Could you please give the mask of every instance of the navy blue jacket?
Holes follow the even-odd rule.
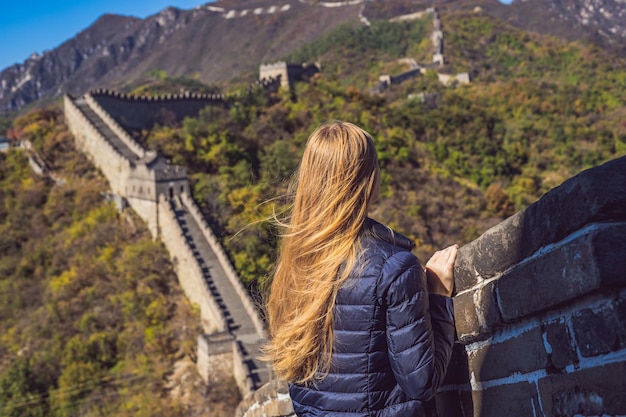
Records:
[[[385,417],[420,416],[424,415],[424,402],[432,397],[443,379],[450,359],[454,337],[453,307],[450,297],[428,294],[425,273],[417,258],[410,251],[414,245],[409,239],[368,218],[362,240],[363,248],[362,264],[339,291],[335,307],[334,330],[335,341],[330,374],[320,381],[304,385],[290,384],[290,394],[296,413],[300,416],[352,417],[365,416]]]

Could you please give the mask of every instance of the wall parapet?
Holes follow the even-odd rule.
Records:
[[[235,417],[295,417],[295,415],[289,394],[288,385],[283,381],[275,380],[268,383],[261,388],[242,400],[235,413]]]
[[[115,98],[130,102],[142,102],[173,101],[188,100],[211,101],[216,102],[225,100],[226,96],[222,94],[210,94],[187,92],[176,94],[164,94],[156,96],[144,95],[137,95],[129,94],[105,88],[98,88],[90,91],[88,94],[92,96],[102,96]]]
[[[125,177],[130,169],[134,166],[133,163],[125,158],[121,151],[108,141],[105,136],[91,120],[88,119],[78,107],[73,97],[69,95],[64,95],[64,110],[67,122],[73,135],[76,137],[78,148],[85,152],[97,167],[102,170],[112,189],[116,193],[121,193],[124,188]],[[114,169],[110,169],[112,165],[116,165]]]
[[[101,144],[106,146],[109,150],[113,152],[120,158],[124,158],[122,154],[106,140],[104,136],[92,122],[79,110],[71,96],[67,95],[64,97],[65,113],[79,119],[84,126],[91,130],[92,134],[100,140]]]
[[[208,333],[217,332],[224,332],[228,330],[227,320],[219,306],[212,296],[209,286],[203,278],[203,274],[200,265],[196,262],[193,251],[178,220],[171,202],[161,195],[159,199],[160,226],[162,239],[171,257],[176,258],[176,265],[179,279],[187,297],[193,302],[201,307],[201,314],[203,318],[210,318],[211,329],[205,329]]]
[[[252,320],[256,331],[261,337],[266,338],[267,336],[264,323],[259,314],[259,310],[253,303],[247,290],[238,276],[223,248],[196,204],[192,197],[185,193],[181,195],[181,199],[196,222],[200,225],[202,233],[216,255],[230,282],[241,299],[245,309]]]
[[[96,102],[91,94],[87,93],[84,97],[86,102],[92,109],[107,125],[139,159],[143,158],[145,156],[146,152],[142,145],[135,140],[104,110],[100,104]]]
[[[467,290],[484,280],[500,274],[548,245],[559,241],[588,224],[626,219],[626,156],[585,171],[572,178],[545,194],[540,200],[495,226],[460,250],[455,268],[457,291]]]
[[[626,392],[626,237],[626,156],[580,173],[547,193],[538,201],[487,231],[477,239],[460,249],[455,267],[456,294],[454,300],[456,327],[459,341],[444,385],[436,398],[437,410],[444,415],[502,416],[622,415],[626,408],[626,396],[616,394]]]

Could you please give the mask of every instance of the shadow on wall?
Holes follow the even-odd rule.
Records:
[[[454,298],[456,324],[458,339],[444,384],[429,406],[440,417],[504,417],[598,415],[626,415],[626,156],[578,174],[548,193],[537,202],[487,231],[477,239],[460,249],[455,269],[457,293]],[[281,417],[293,415],[285,384],[274,381],[242,401],[236,413],[238,417],[272,416]]]

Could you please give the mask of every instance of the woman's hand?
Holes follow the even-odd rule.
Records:
[[[425,267],[429,292],[433,294],[437,294],[450,297],[454,286],[453,271],[454,264],[457,256],[458,247],[457,243],[445,249],[436,252],[427,263]]]

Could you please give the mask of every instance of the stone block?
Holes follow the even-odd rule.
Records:
[[[468,352],[469,371],[475,376],[476,380],[482,382],[509,376],[516,373],[523,374],[545,368],[549,365],[548,354],[544,346],[541,329],[537,327],[500,343],[483,346],[477,349]]]
[[[262,404],[258,411],[262,411],[262,415],[271,416],[281,416],[282,414],[280,413],[279,406],[279,401],[276,399],[263,403]]]
[[[455,322],[456,329],[459,340],[465,343],[477,337],[479,333],[480,324],[478,318],[473,298],[473,292],[467,292],[462,294],[458,295],[453,298]]]
[[[544,342],[551,366],[548,371],[560,371],[568,365],[575,363],[578,359],[574,350],[571,337],[568,329],[565,323],[557,322],[545,323],[543,327],[543,334]]]
[[[611,305],[597,310],[584,309],[573,314],[571,319],[577,345],[580,352],[583,357],[591,357],[617,350],[620,348],[620,329],[624,324],[619,322]]]
[[[477,289],[474,295],[474,300],[478,316],[481,322],[480,333],[489,332],[502,323],[501,317],[495,290],[496,281],[492,281]]]
[[[555,417],[581,415],[585,416],[624,415],[626,411],[626,362],[620,362],[577,371],[572,373],[553,375],[543,378],[537,383],[542,403],[542,408],[546,416],[551,416]]]
[[[603,233],[599,233],[591,235],[595,258],[601,272],[602,286],[626,286],[626,223],[606,223],[607,230]]]
[[[561,242],[550,250],[512,268],[499,278],[496,285],[501,313],[504,321],[509,322],[549,308],[588,293],[603,286],[613,286],[626,279],[626,274],[619,274],[618,270],[623,267],[626,257],[626,223],[606,223],[588,226],[583,233]],[[608,244],[612,246],[611,250],[607,250]]]
[[[295,414],[293,407],[293,404],[290,399],[286,399],[284,400],[280,400],[278,403],[278,415],[281,416],[290,416]]]
[[[508,267],[517,263],[524,258],[520,255],[518,246],[523,237],[522,213],[518,213],[489,229],[477,239],[460,248],[458,252],[454,270],[456,291],[463,291],[472,287],[478,283],[478,277],[485,278],[490,278],[503,271]]]
[[[537,415],[538,403],[537,392],[534,385],[527,382],[520,382],[513,384],[496,386],[486,389],[472,392],[473,411],[470,415],[476,417],[525,417]]]
[[[495,293],[493,281],[473,291],[470,291],[454,297],[455,319],[455,324],[459,340],[465,344],[483,338],[482,335],[490,332],[502,323]]]
[[[455,278],[457,291],[462,291],[471,287],[477,283],[477,275],[486,278],[496,276],[534,253],[542,247],[559,241],[588,224],[596,222],[622,220],[626,218],[626,157],[621,157],[580,173],[547,193],[537,202],[490,229],[477,239],[460,249],[455,268]]]

